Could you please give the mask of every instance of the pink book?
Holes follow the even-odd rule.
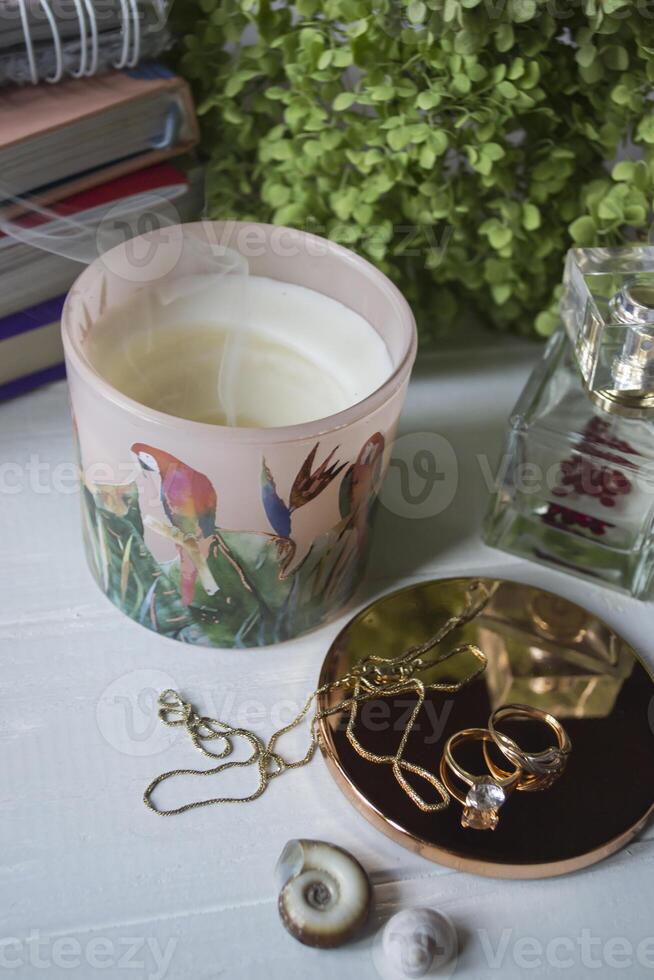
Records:
[[[43,204],[54,201],[187,151],[198,142],[198,129],[189,88],[184,81],[160,66],[145,66],[135,71],[110,73],[80,80],[71,79],[54,86],[43,84],[30,87],[16,87],[0,90],[0,202],[10,203],[12,197],[36,193]]]

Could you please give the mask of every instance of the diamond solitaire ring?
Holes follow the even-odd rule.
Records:
[[[453,756],[453,749],[462,742],[471,740],[485,743],[493,740],[488,729],[476,728],[468,728],[454,734],[446,742],[440,764],[440,776],[449,793],[463,806],[461,821],[462,827],[480,830],[495,830],[499,817],[498,811],[504,803],[509,792],[517,785],[523,774],[522,770],[518,765],[513,773],[502,776],[488,775],[474,775],[463,769]],[[453,785],[450,772],[470,787],[465,795]]]

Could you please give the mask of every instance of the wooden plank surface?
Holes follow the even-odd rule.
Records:
[[[418,858],[375,832],[341,795],[318,757],[309,768],[282,776],[255,804],[202,810],[165,820],[148,813],[140,801],[144,785],[161,770],[201,761],[180,733],[159,727],[153,707],[157,692],[168,685],[184,691],[202,710],[251,727],[264,736],[286,720],[314,686],[326,648],[346,619],[276,649],[233,652],[190,648],[154,636],[120,615],[99,593],[86,569],[81,546],[66,390],[63,382],[0,407],[0,973],[15,977],[137,977],[203,980],[210,978],[377,978],[371,948],[379,925],[399,907],[422,903],[445,910],[457,924],[462,949],[449,974],[464,978],[567,976],[650,976],[654,970],[654,850],[652,827],[623,853],[588,871],[550,881],[506,882],[456,873]],[[456,448],[459,492],[442,514],[410,518],[381,507],[368,578],[360,602],[414,580],[456,574],[496,573],[560,591],[612,621],[652,664],[652,607],[485,548],[478,532],[487,494],[478,455],[497,456],[506,419],[538,350],[520,346],[429,357],[418,366],[403,418],[401,437],[437,432]],[[294,942],[278,924],[273,867],[284,844],[291,837],[321,837],[351,849],[372,873],[376,908],[370,929],[358,942],[334,952],[311,951]],[[178,802],[206,789],[201,779],[166,794]],[[252,774],[236,773],[225,779],[225,791],[253,785]]]

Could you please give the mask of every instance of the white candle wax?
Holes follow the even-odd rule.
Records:
[[[88,340],[88,358],[99,373],[122,393],[157,410],[187,419],[218,424],[264,427],[293,425],[329,416],[359,402],[383,384],[393,370],[389,354],[380,336],[364,318],[332,298],[307,288],[258,276],[196,276],[176,283],[140,290],[124,306],[111,308],[95,323]]]

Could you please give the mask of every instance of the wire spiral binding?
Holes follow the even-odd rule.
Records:
[[[51,30],[56,62],[54,73],[52,75],[46,76],[45,80],[50,83],[56,83],[62,78],[64,70],[64,60],[61,39],[57,25],[56,20],[47,0],[40,0],[40,5],[48,21]],[[33,72],[32,74],[32,83],[36,84]],[[30,61],[30,70],[32,70],[32,58]]]
[[[118,60],[114,63],[114,67],[118,69],[135,67],[139,61],[141,44],[140,19],[138,0],[120,0],[122,19],[122,28],[123,44],[121,54]],[[153,1],[153,7],[157,10],[157,4]],[[130,55],[130,42],[132,46],[132,51]],[[133,29],[133,41],[132,38],[132,27]]]
[[[64,49],[61,35],[49,0],[37,0],[51,31],[55,62],[54,71],[44,78],[49,83],[58,83],[66,72],[74,78],[89,77],[97,72],[100,56],[100,37],[94,0],[73,0],[79,31],[80,51],[77,67],[65,69]],[[112,64],[115,69],[134,68],[140,60],[142,43],[140,0],[117,0],[120,8],[120,24],[121,50],[119,56]],[[28,0],[17,0],[30,79],[33,85],[40,81],[29,17]],[[165,0],[149,0],[159,23],[164,23],[167,12],[168,4]]]

